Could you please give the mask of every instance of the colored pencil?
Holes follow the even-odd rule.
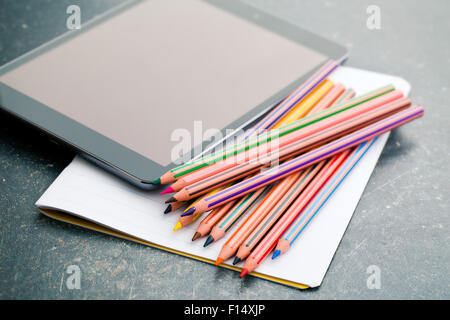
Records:
[[[294,242],[305,229],[307,226],[339,186],[345,178],[378,138],[373,139],[363,143],[354,149],[344,162],[333,175],[324,185],[311,201],[297,216],[278,241],[272,259],[284,253],[292,246]]]
[[[287,210],[254,249],[245,261],[244,267],[241,273],[241,278],[247,274],[252,272],[267,256],[273,248],[287,225],[294,220],[298,212],[300,212],[310,201],[313,197],[320,189],[328,179],[336,170],[349,154],[351,150],[346,150],[330,160],[325,160],[324,168],[315,176],[311,182],[297,198]]]
[[[163,181],[163,184],[175,181],[179,178],[215,163],[236,155],[252,148],[257,147],[264,143],[268,142],[275,138],[281,137],[294,131],[302,128],[309,124],[322,120],[332,115],[343,111],[390,92],[394,90],[393,85],[388,85],[367,93],[367,94],[357,97],[346,102],[347,103],[338,104],[332,108],[321,113],[314,114],[304,119],[295,121],[291,124],[282,126],[275,132],[266,132],[257,137],[252,137],[246,141],[229,147],[225,149],[198,159],[194,161],[171,170],[172,177],[166,181]]]
[[[260,157],[245,162],[241,162],[232,166],[228,169],[219,171],[212,176],[207,176],[203,179],[195,182],[182,189],[171,198],[168,202],[175,201],[184,201],[200,195],[210,190],[219,186],[244,177],[257,171],[264,167],[274,163],[305,152],[330,141],[368,125],[395,112],[399,111],[410,105],[410,100],[407,98],[399,99],[401,93],[396,91],[357,107],[346,111],[293,133],[294,139],[288,143],[271,152],[262,154]],[[394,102],[386,103],[395,98]]]
[[[245,180],[200,201],[193,207],[195,212],[204,212],[223,205],[229,201],[241,197],[250,192],[258,189],[268,184],[275,182],[284,177],[330,157],[345,150],[393,129],[423,115],[423,107],[419,106],[414,106],[406,109],[358,130],[299,156],[278,166]]]

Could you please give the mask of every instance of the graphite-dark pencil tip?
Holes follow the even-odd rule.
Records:
[[[195,232],[194,237],[193,235],[192,241],[194,241],[201,237],[201,234],[199,232]]]
[[[172,211],[172,206],[170,203],[164,211],[164,214],[166,214]]]
[[[173,197],[170,198],[164,202],[167,203],[176,202],[177,200]]]
[[[241,260],[239,257],[235,256],[233,263],[233,265],[234,265],[238,264]]]
[[[206,247],[214,241],[214,238],[211,236],[209,236],[205,242],[204,245],[204,247]]]

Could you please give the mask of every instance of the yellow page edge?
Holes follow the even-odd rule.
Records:
[[[169,248],[150,242],[140,239],[101,225],[91,221],[77,217],[69,213],[58,210],[39,208],[40,212],[49,217],[57,220],[75,225],[92,230],[113,236],[132,241],[145,245],[167,251],[211,264],[215,264],[215,261],[180,251]],[[300,289],[308,289],[309,286],[275,277],[266,275],[256,272],[252,272],[250,275],[286,285]],[[222,264],[219,266],[229,269],[240,272],[242,268]]]

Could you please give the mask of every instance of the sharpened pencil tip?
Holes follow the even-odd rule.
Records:
[[[275,252],[273,254],[272,259],[274,259],[280,255],[281,253],[281,251],[279,250],[275,250]]]
[[[164,202],[167,203],[176,202],[177,200],[173,197],[170,198]]]
[[[205,242],[204,245],[204,247],[206,247],[214,241],[214,238],[211,236],[209,236]]]
[[[178,221],[173,230],[176,231],[181,228],[182,228],[182,224],[179,222]]]
[[[238,264],[241,260],[239,257],[235,256],[233,263],[233,265],[234,265]]]
[[[195,207],[190,207],[192,208],[189,208],[185,211],[182,213],[181,217],[188,216],[188,215],[192,215],[195,211]]]
[[[194,237],[193,235],[192,241],[194,241],[201,237],[201,234],[199,232],[195,232]]]
[[[225,259],[223,259],[219,257],[218,257],[215,263],[215,266],[217,266],[221,264],[224,260]]]
[[[169,193],[173,193],[174,191],[172,187],[168,187],[168,188],[161,192],[160,195],[166,194]]]
[[[242,278],[246,275],[248,274],[248,269],[244,268],[241,273],[240,276],[240,278]]]
[[[172,211],[172,206],[170,203],[164,211],[164,214],[166,214]]]
[[[159,178],[157,179],[156,179],[150,183],[154,184],[152,185],[160,185],[161,183],[161,179]]]

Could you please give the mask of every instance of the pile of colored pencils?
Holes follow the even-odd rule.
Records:
[[[328,61],[304,83],[281,102],[246,134],[239,143],[185,164],[171,170],[158,179],[156,183],[171,184],[162,194],[176,192],[168,201],[169,205],[165,214],[187,205],[174,230],[192,223],[204,213],[209,212],[198,226],[192,241],[208,235],[204,247],[226,236],[242,218],[247,217],[224,244],[216,261],[216,266],[234,256],[233,265],[245,260],[241,277],[255,270],[272,251],[273,259],[284,253],[290,248],[344,179],[372,145],[378,136],[423,115],[423,107],[411,105],[411,101],[390,84],[355,98],[353,89],[347,89],[341,84],[335,84],[326,78],[339,66],[335,61]]]

